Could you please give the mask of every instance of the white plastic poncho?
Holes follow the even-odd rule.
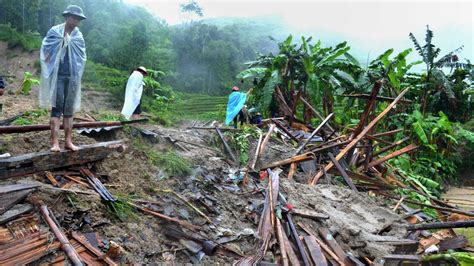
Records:
[[[54,26],[50,29],[43,40],[40,53],[41,67],[41,78],[39,96],[39,100],[40,106],[46,108],[55,107],[56,103],[57,87],[57,80],[60,61],[68,51],[70,67],[70,75],[68,91],[68,99],[71,99],[66,104],[73,104],[73,112],[79,111],[81,102],[81,80],[87,58],[86,57],[86,51],[84,39],[82,34],[77,27],[69,34],[64,35],[65,23]]]
[[[129,119],[139,104],[142,95],[144,82],[143,81],[143,74],[138,71],[134,71],[130,76],[127,83],[126,87],[125,98],[124,104],[121,112],[125,118]]]

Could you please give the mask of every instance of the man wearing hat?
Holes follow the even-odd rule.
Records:
[[[51,132],[51,151],[57,152],[60,151],[58,136],[60,127],[60,117],[63,116],[64,129],[65,133],[65,148],[76,152],[79,148],[72,143],[73,114],[80,110],[81,96],[81,80],[86,61],[86,50],[83,35],[77,27],[82,20],[86,19],[82,9],[78,6],[70,4],[62,14],[65,18],[65,23],[54,26],[49,30],[46,36],[43,40],[40,53],[41,69],[41,78],[39,96],[40,107],[51,108],[51,118],[50,122]]]
[[[143,79],[148,73],[145,67],[141,66],[132,72],[127,82],[124,104],[121,113],[126,119],[130,119],[131,115],[134,118],[138,118],[141,113],[141,99],[143,91],[143,86],[144,84]]]

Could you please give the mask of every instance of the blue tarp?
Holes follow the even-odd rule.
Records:
[[[248,96],[244,93],[234,91],[229,95],[229,99],[227,105],[226,117],[225,124],[229,126],[230,123],[240,111],[243,107],[246,101],[246,96]]]

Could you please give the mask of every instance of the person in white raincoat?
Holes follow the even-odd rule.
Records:
[[[58,136],[60,127],[60,117],[63,116],[65,136],[65,148],[76,152],[79,148],[72,143],[73,114],[80,110],[81,94],[81,80],[86,60],[86,52],[84,39],[81,33],[77,27],[81,20],[87,19],[79,6],[69,5],[62,14],[66,19],[65,23],[54,26],[49,30],[46,36],[43,40],[40,53],[41,69],[41,78],[39,96],[40,107],[51,108],[51,119],[50,123],[51,131],[51,141],[52,145],[51,150],[56,152],[60,151]]]
[[[143,91],[143,84],[144,86],[143,78],[148,74],[146,68],[141,66],[133,71],[128,80],[126,87],[125,98],[123,107],[121,112],[124,117],[129,120],[132,115],[139,115],[141,112],[141,104],[140,104]]]

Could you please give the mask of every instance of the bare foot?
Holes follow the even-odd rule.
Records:
[[[72,143],[65,143],[65,149],[67,149],[73,151],[78,151],[79,147],[75,145]]]
[[[52,152],[59,152],[60,150],[59,144],[57,142],[55,145],[54,143],[50,150]]]

